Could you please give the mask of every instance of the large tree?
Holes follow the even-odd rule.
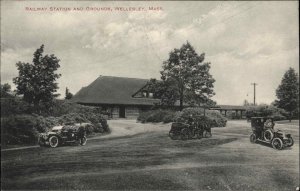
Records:
[[[285,109],[290,115],[290,119],[291,121],[292,113],[298,109],[299,105],[299,80],[298,75],[293,68],[289,68],[284,75],[281,82],[276,91],[276,95],[278,99],[278,100],[275,101],[275,105],[280,108]]]
[[[212,76],[209,72],[210,68],[210,63],[204,62],[205,54],[198,55],[194,49],[188,41],[187,43],[182,45],[181,49],[175,49],[169,53],[169,59],[163,62],[163,69],[161,72],[161,78],[163,82],[174,82],[176,85],[176,94],[177,98],[180,102],[180,109],[184,108],[183,107],[183,103],[186,103],[190,105],[213,105],[214,103],[210,98],[215,94],[213,90],[214,85],[213,84],[215,81]]]
[[[41,47],[37,49],[33,55],[33,62],[31,63],[18,62],[16,65],[18,69],[19,73],[18,77],[14,78],[13,81],[16,85],[17,90],[17,94],[22,95],[24,100],[29,103],[34,105],[37,112],[40,112],[40,108],[41,104],[49,105],[58,94],[55,94],[58,88],[56,81],[61,75],[56,73],[57,69],[60,67],[59,62],[60,60],[52,54],[43,56],[44,49],[44,45],[41,45]]]

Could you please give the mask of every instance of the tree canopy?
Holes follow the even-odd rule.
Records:
[[[33,62],[31,63],[18,62],[16,65],[18,69],[19,73],[18,77],[14,78],[13,81],[16,85],[16,90],[18,95],[23,95],[23,99],[27,102],[34,105],[35,109],[40,112],[40,104],[42,103],[48,106],[58,94],[55,94],[58,88],[56,81],[61,75],[56,73],[57,69],[60,67],[59,62],[60,60],[52,54],[43,56],[44,49],[44,45],[40,45],[42,46],[36,50],[33,55]]]
[[[182,45],[180,49],[175,48],[169,55],[169,59],[163,62],[161,74],[162,83],[167,83],[169,87],[172,83],[172,91],[169,92],[174,96],[174,100],[180,100],[180,109],[182,109],[185,102],[189,105],[211,105],[216,104],[210,99],[215,94],[213,89],[215,80],[209,72],[210,68],[210,63],[204,62],[205,54],[198,55],[194,49],[188,41],[187,43]]]
[[[159,105],[162,106],[171,106],[175,104],[178,99],[178,92],[176,84],[171,79],[163,81],[161,81],[154,79],[150,79],[150,80],[148,83],[147,89],[149,92],[153,92],[153,98],[160,99],[160,101]]]
[[[299,104],[299,80],[298,75],[293,68],[289,68],[284,75],[281,82],[276,91],[276,95],[278,99],[278,100],[275,101],[275,105],[280,108],[284,109],[290,113],[290,117],[292,117],[292,113],[298,110]]]
[[[70,99],[74,96],[73,95],[66,86],[65,97],[65,99]]]
[[[11,85],[7,83],[6,83],[2,85],[1,83],[1,90],[5,92],[10,92],[11,90]]]

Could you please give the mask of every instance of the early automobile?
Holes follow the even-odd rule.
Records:
[[[266,143],[271,144],[274,149],[276,149],[280,150],[286,147],[290,147],[293,146],[294,142],[292,137],[291,134],[288,134],[280,130],[275,131],[274,128],[275,125],[274,120],[272,117],[252,117],[251,119],[251,123],[252,133],[250,136],[250,141],[251,143],[255,143],[259,141],[262,142]]]
[[[74,143],[78,145],[85,145],[87,141],[85,129],[85,124],[70,124],[68,125],[54,126],[49,132],[45,133],[41,133],[39,137],[39,145],[42,146],[49,146],[53,148],[57,147],[61,145]]]
[[[179,122],[175,122],[177,123],[172,123],[171,128],[170,132],[169,130],[169,135],[171,139],[175,140],[181,138],[179,139],[185,140],[195,138],[201,139],[203,137],[208,138],[212,136],[211,132],[211,128],[207,126],[203,125],[196,125]]]

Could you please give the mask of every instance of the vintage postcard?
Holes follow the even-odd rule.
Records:
[[[294,191],[299,190],[299,1],[62,1],[49,1],[1,0],[1,190],[169,190]]]

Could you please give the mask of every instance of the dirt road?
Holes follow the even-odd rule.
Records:
[[[291,132],[295,140],[295,145],[290,149],[278,151],[266,145],[249,143],[249,136],[251,131],[249,123],[238,121],[229,122],[226,128],[216,128],[212,129],[213,137],[208,139],[181,141],[173,141],[167,135],[171,124],[140,124],[133,121],[116,120],[109,122],[112,129],[112,134],[104,137],[95,137],[89,140],[86,146],[66,146],[53,149],[49,148],[36,148],[2,151],[1,165],[2,169],[2,189],[28,189],[93,190],[117,190],[121,189],[148,190],[278,190],[295,190],[299,183],[299,126],[275,125],[280,129]]]

